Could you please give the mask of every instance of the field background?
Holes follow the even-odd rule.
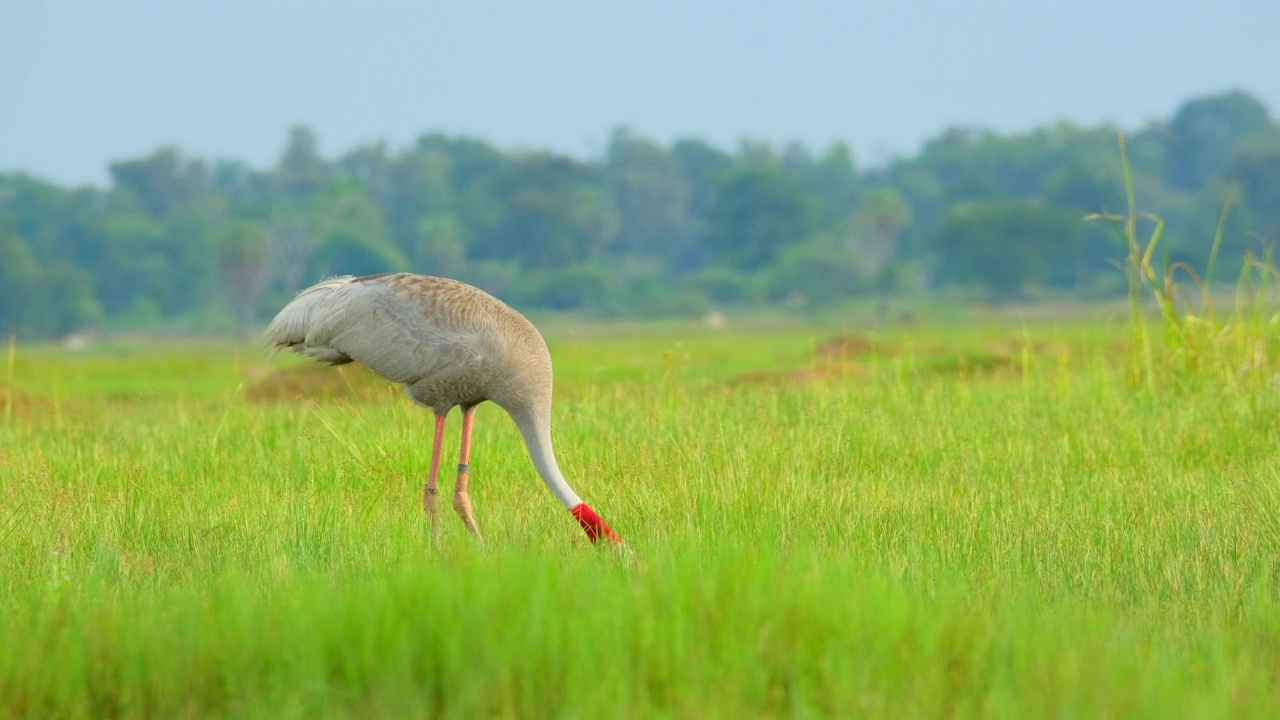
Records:
[[[76,352],[53,346],[11,346],[0,387],[0,715],[16,717],[967,717],[1273,717],[1280,713],[1280,387],[1274,331],[1243,321],[1164,335],[1158,323],[1139,335],[1121,309],[1073,319],[1008,316],[856,332],[834,321],[817,326],[545,325],[557,372],[554,441],[570,484],[625,537],[627,552],[592,546],[537,478],[511,421],[492,404],[477,413],[471,492],[485,543],[479,547],[447,510],[440,545],[432,548],[419,501],[430,449],[431,415],[355,365],[329,370],[241,345],[116,340]],[[455,462],[458,416],[450,422],[444,468]]]

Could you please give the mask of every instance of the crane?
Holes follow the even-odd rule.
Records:
[[[328,278],[299,292],[271,321],[263,334],[275,353],[287,347],[299,354],[334,366],[357,361],[389,381],[404,385],[407,396],[436,415],[431,461],[423,493],[423,510],[430,518],[433,542],[438,536],[438,482],[446,417],[455,405],[462,409],[461,448],[452,505],[472,535],[480,538],[468,492],[471,441],[475,408],[487,400],[503,408],[517,425],[536,470],[551,492],[578,522],[593,544],[604,536],[617,545],[623,541],[594,510],[573,491],[559,468],[551,441],[552,363],[545,341],[534,325],[518,311],[478,288],[453,279],[408,273],[386,273],[357,277],[348,275]]]

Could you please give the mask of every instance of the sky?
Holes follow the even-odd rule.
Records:
[[[838,2],[811,0],[664,0],[389,2],[129,0],[0,0],[0,172],[23,170],[64,185],[107,183],[109,162],[143,156],[169,143],[196,157],[240,160],[260,169],[276,162],[291,126],[304,123],[314,131],[327,158],[379,140],[399,149],[429,131],[473,136],[507,150],[538,149],[598,158],[613,128],[623,125],[663,144],[691,136],[732,151],[743,138],[780,144],[797,140],[817,152],[838,141],[848,143],[863,168],[918,151],[923,142],[955,124],[1016,133],[1064,120],[1083,125],[1110,123],[1129,130],[1168,116],[1190,98],[1236,89],[1249,92],[1276,113],[1280,104],[1280,1],[1004,0],[873,0]]]

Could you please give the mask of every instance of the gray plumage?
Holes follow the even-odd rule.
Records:
[[[455,406],[470,407],[489,399],[512,414],[550,415],[552,381],[551,359],[544,340],[533,324],[513,308],[478,288],[451,279],[405,273],[390,273],[361,277],[346,276],[330,278],[300,292],[270,323],[264,334],[274,349],[290,348],[299,353],[334,365],[357,361],[388,380],[405,385],[408,396],[442,416]]]

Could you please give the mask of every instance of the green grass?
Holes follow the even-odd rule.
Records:
[[[1121,324],[897,330],[877,336],[883,350],[853,358],[847,379],[819,374],[815,348],[840,328],[711,334],[679,330],[551,339],[559,385],[554,432],[562,465],[576,489],[626,538],[629,554],[593,547],[537,479],[509,419],[491,404],[478,412],[471,491],[485,544],[479,548],[450,513],[434,549],[418,501],[430,447],[430,416],[386,387],[363,402],[247,403],[241,385],[265,364],[257,348],[99,348],[82,354],[18,346],[0,394],[10,417],[0,429],[0,715],[19,717],[805,717],[1273,717],[1280,708],[1280,397],[1273,360],[1239,369],[1235,342],[1202,347],[1196,364],[1175,353],[1157,354],[1160,383],[1139,376],[1113,343],[1128,336]],[[802,373],[732,384],[742,372],[786,369]]]

